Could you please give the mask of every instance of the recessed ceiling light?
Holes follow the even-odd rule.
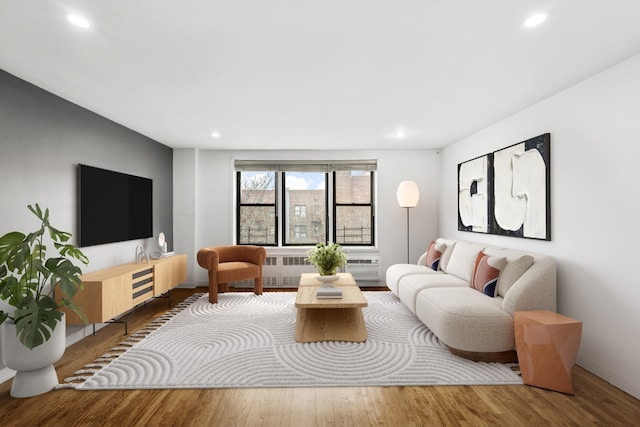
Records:
[[[219,132],[215,132],[215,131],[211,133],[211,138],[217,139],[221,137],[221,134]]]
[[[539,14],[533,15],[527,19],[525,21],[523,25],[528,28],[536,27],[537,26],[543,23],[547,18],[547,14],[541,13]]]
[[[82,17],[78,15],[72,14],[68,14],[67,17],[68,21],[69,21],[75,25],[82,28],[86,28],[90,27],[90,25],[89,21]]]
[[[393,137],[399,139],[403,139],[409,136],[408,132],[402,129],[398,129],[393,135]]]

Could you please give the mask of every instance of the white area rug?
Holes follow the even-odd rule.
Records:
[[[294,340],[296,313],[294,292],[273,292],[257,296],[251,293],[220,293],[218,305],[209,304],[206,294],[194,295],[172,312],[150,326],[149,330],[131,336],[129,340],[71,378],[65,386],[83,390],[114,389],[170,388],[310,387],[331,386],[470,385],[483,384],[523,384],[520,376],[507,365],[494,363],[478,363],[454,356],[391,292],[364,292],[369,305],[363,310],[369,339],[364,343],[330,342],[299,344]]]

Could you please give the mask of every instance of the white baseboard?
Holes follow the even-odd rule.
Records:
[[[15,376],[16,371],[10,369],[5,367],[6,368],[0,369],[0,384],[5,382],[11,379]]]

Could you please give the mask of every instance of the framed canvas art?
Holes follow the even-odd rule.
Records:
[[[458,164],[458,230],[534,239],[551,240],[550,199],[550,134],[546,133],[522,142],[465,162]]]
[[[468,231],[484,233],[488,233],[489,215],[490,187],[489,170],[489,155],[485,155],[458,165],[458,229],[464,231]]]
[[[490,226],[492,234],[547,240],[551,240],[550,203],[550,134],[547,133],[497,151],[493,152],[493,200],[494,208]]]

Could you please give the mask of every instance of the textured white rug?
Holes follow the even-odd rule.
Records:
[[[218,305],[209,304],[206,294],[195,295],[141,332],[132,336],[111,352],[66,380],[66,386],[82,390],[161,388],[311,387],[328,386],[474,385],[479,384],[522,384],[521,377],[507,365],[474,362],[452,355],[440,341],[390,292],[364,292],[369,305],[363,310],[369,339],[363,343],[329,342],[303,344],[295,341],[295,292],[273,292],[257,296],[251,293],[220,293]]]

